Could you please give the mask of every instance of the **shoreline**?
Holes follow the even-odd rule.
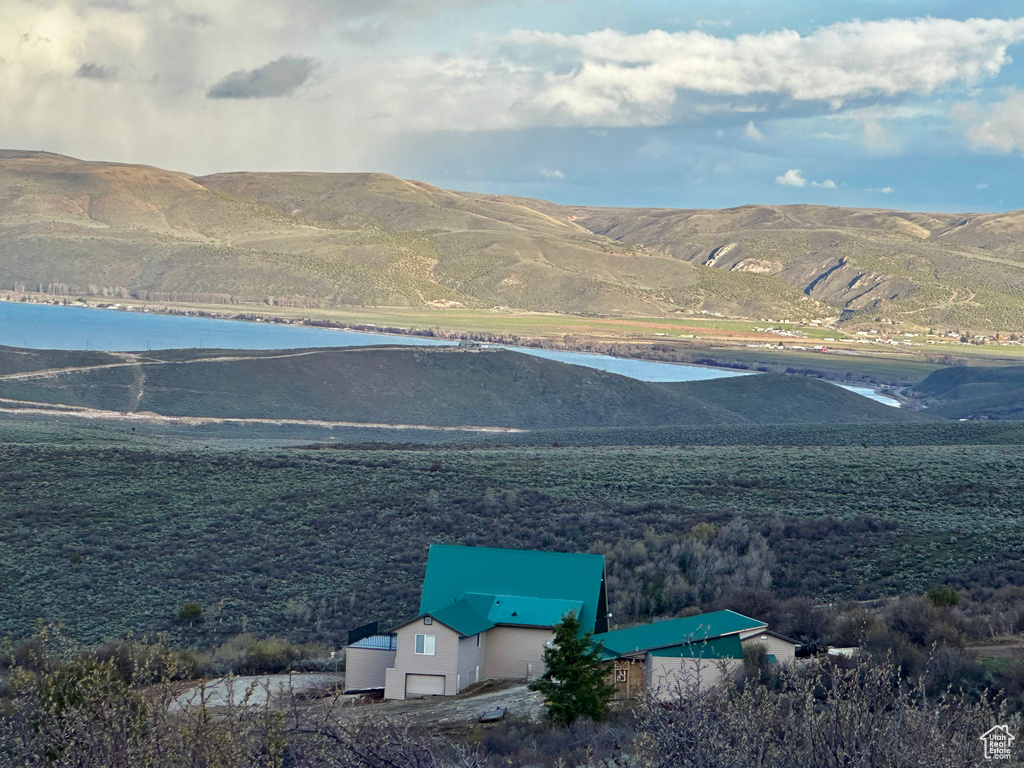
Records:
[[[644,338],[608,340],[576,334],[559,339],[503,332],[453,331],[434,328],[403,327],[327,319],[285,317],[247,307],[236,310],[199,308],[187,305],[178,307],[164,303],[152,304],[131,298],[111,301],[91,301],[87,299],[31,293],[16,293],[9,291],[0,292],[0,302],[68,307],[243,322],[326,330],[336,330],[377,336],[428,339],[444,344],[466,343],[507,347],[514,350],[541,350],[706,369],[744,373],[785,373],[808,376],[839,384],[850,384],[869,388],[883,396],[885,387],[906,386],[911,382],[884,381],[885,376],[871,371],[829,371],[829,365],[818,367],[810,360],[771,360],[771,353],[746,362],[721,358],[749,352],[750,345],[700,345],[684,339],[654,339]],[[843,349],[843,355],[863,361],[900,362],[893,353],[865,354]],[[777,351],[799,356],[803,353],[821,354],[820,350],[802,345],[788,347],[780,344]]]

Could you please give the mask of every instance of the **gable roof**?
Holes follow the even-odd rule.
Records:
[[[483,622],[529,626],[554,626],[568,610],[576,610],[583,632],[594,631],[603,592],[604,558],[599,555],[445,545],[431,545],[429,552],[419,612],[420,616],[429,615],[463,634],[476,634]],[[475,630],[466,633],[461,627]]]
[[[603,647],[602,654],[603,658],[613,658],[634,653],[652,651],[699,642],[751,630],[767,628],[766,623],[729,610],[723,610],[689,617],[675,619],[608,632],[593,636],[594,643],[601,643]]]

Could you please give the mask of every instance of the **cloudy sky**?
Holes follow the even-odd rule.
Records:
[[[703,0],[0,0],[0,147],[47,150],[89,159],[143,163],[200,174],[231,170],[384,171],[450,188],[541,197],[565,203],[713,207],[758,203],[811,203],[931,210],[979,211],[1024,208],[1024,8],[1018,0],[985,2],[896,0]]]

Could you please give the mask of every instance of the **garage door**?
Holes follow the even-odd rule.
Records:
[[[406,696],[425,695],[444,695],[445,691],[445,676],[441,675],[425,675],[407,674],[406,679]]]

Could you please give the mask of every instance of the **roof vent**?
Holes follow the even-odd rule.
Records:
[[[511,615],[514,617],[518,616],[518,615],[517,611],[513,611]]]

